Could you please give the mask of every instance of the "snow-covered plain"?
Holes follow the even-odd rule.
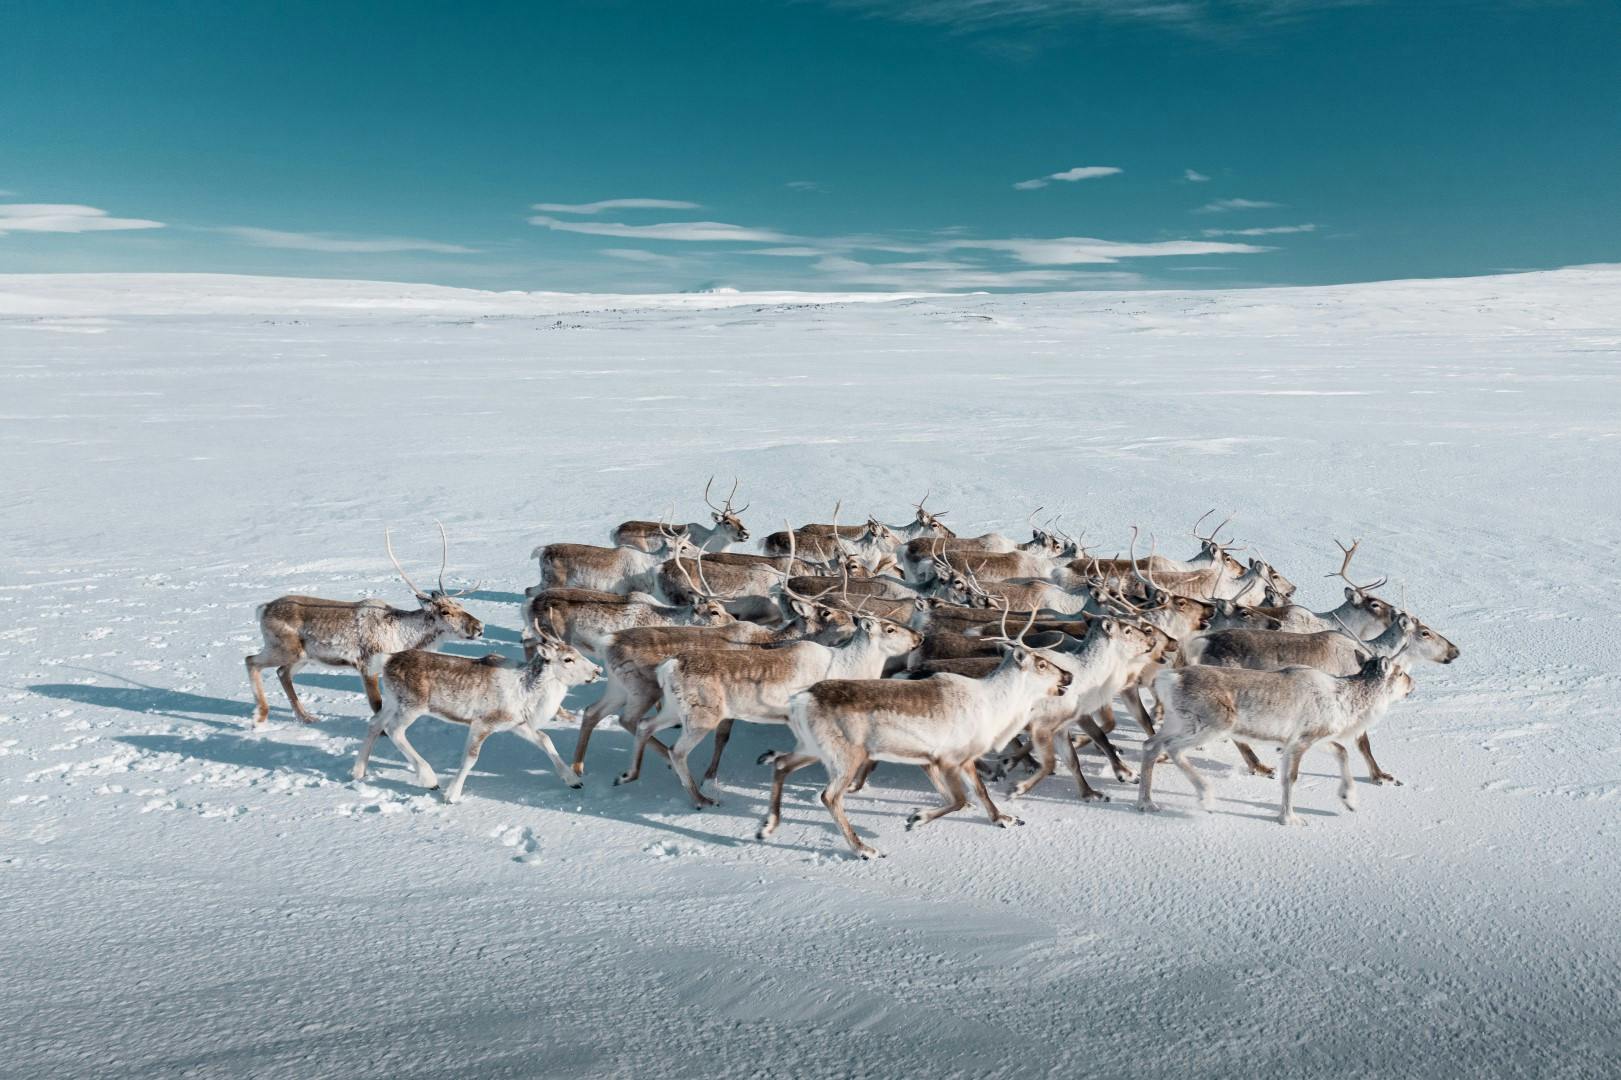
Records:
[[[11,1075],[483,1076],[1612,1075],[1621,1052],[1621,617],[1621,268],[1590,268],[1520,276],[1295,290],[948,297],[823,304],[806,297],[598,298],[244,278],[0,276],[0,926],[0,1073]],[[690,519],[708,475],[739,476],[755,533],[844,507],[899,522],[927,487],[962,531],[1014,526],[1038,503],[1109,548],[1139,522],[1177,554],[1200,511],[1238,509],[1237,533],[1294,578],[1313,607],[1336,602],[1334,538],[1364,538],[1357,566],[1462,647],[1456,665],[1417,670],[1418,690],[1374,732],[1381,760],[1406,786],[1362,789],[1358,813],[1339,811],[1329,755],[1308,757],[1299,800],[1308,828],[1276,825],[1277,784],[1241,774],[1229,746],[1198,756],[1217,784],[1217,812],[1196,813],[1184,778],[1166,770],[1157,818],[1087,758],[1112,803],[1082,807],[1063,771],[1014,806],[1029,824],[1001,832],[972,810],[908,834],[904,815],[936,797],[918,772],[885,766],[849,809],[888,859],[854,862],[817,801],[819,769],[796,776],[779,836],[756,843],[768,772],[753,761],[785,733],[740,725],[722,769],[723,806],[693,813],[665,768],[616,790],[629,739],[599,728],[582,792],[566,791],[535,749],[507,735],[490,740],[459,806],[420,791],[386,742],[366,783],[347,778],[367,712],[354,675],[310,668],[298,680],[322,725],[296,725],[271,679],[271,727],[254,734],[241,656],[257,647],[253,605],[285,592],[408,599],[382,551],[386,524],[409,569],[431,575],[443,518],[456,580],[484,579],[472,603],[496,647],[516,653],[518,602],[541,540],[603,541],[612,524],[675,504]],[[458,760],[462,731],[424,719],[412,739],[442,773]]]

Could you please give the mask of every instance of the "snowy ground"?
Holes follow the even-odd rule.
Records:
[[[250,279],[0,278],[0,910],[7,941],[0,987],[0,1073],[13,1076],[964,1075],[1612,1075],[1621,1046],[1621,719],[1621,532],[1621,269],[1304,290],[931,298],[827,305],[733,296],[663,302]],[[970,811],[908,835],[904,815],[934,797],[920,774],[887,766],[849,807],[888,859],[853,862],[815,798],[820,771],[800,774],[779,836],[755,843],[767,772],[752,762],[782,731],[740,728],[722,770],[723,806],[692,813],[667,769],[615,790],[629,740],[599,728],[583,792],[566,791],[531,746],[498,736],[454,809],[417,790],[386,743],[369,783],[346,778],[367,711],[353,675],[310,669],[299,680],[324,724],[296,726],[272,682],[272,726],[254,735],[241,657],[255,647],[253,605],[284,592],[407,599],[381,548],[387,524],[408,567],[432,573],[435,516],[451,529],[453,575],[487,582],[472,606],[510,651],[537,541],[602,540],[613,523],[676,503],[690,517],[709,474],[740,477],[754,531],[845,507],[899,522],[926,487],[962,530],[1015,525],[1037,502],[1111,546],[1139,521],[1176,553],[1198,512],[1238,508],[1237,531],[1292,576],[1314,607],[1335,603],[1333,538],[1363,537],[1359,565],[1463,648],[1457,665],[1418,670],[1419,690],[1374,735],[1401,788],[1363,787],[1359,813],[1339,813],[1327,754],[1306,761],[1300,830],[1275,825],[1276,784],[1238,774],[1229,746],[1200,758],[1216,773],[1218,812],[1195,814],[1184,779],[1165,772],[1161,816],[1136,815],[1131,790],[1090,770],[1114,802],[1081,807],[1062,773],[1015,807],[1030,824],[1004,833]],[[425,719],[412,738],[442,772],[458,759],[461,732]]]

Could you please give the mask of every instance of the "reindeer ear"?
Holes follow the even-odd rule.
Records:
[[[1118,632],[1120,625],[1115,619],[1105,619],[1099,621],[1099,626],[1100,632],[1107,636],[1115,636]]]
[[[1359,594],[1354,588],[1347,586],[1345,590],[1346,599],[1354,606],[1361,606],[1361,602]]]
[[[809,619],[814,609],[814,606],[796,598],[789,598],[789,608],[799,617]]]

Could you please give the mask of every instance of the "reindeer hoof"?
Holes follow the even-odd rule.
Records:
[[[922,812],[919,810],[914,810],[910,816],[906,819],[905,828],[906,831],[912,831],[922,818]]]
[[[774,750],[768,750],[758,756],[756,760],[756,765],[763,765],[774,762],[776,758],[780,756],[778,752]]]
[[[1279,815],[1279,823],[1286,826],[1306,826],[1306,821],[1297,814],[1289,813]]]
[[[1403,786],[1403,783],[1391,774],[1382,771],[1372,775],[1370,778],[1374,784],[1379,785],[1385,783],[1389,783],[1395,786]]]
[[[877,858],[881,858],[885,857],[883,853],[866,846],[856,849],[856,854],[862,861],[868,861]]]
[[[577,790],[583,788],[583,781],[575,780],[568,783],[567,786],[571,789]]]
[[[619,786],[631,782],[634,778],[628,773],[622,773],[613,781],[613,786]]]
[[[995,824],[999,827],[1004,829],[1010,826],[1022,826],[1026,823],[1023,819],[1010,815],[1001,815],[995,820]]]
[[[1085,793],[1081,796],[1083,802],[1107,802],[1111,801],[1109,796],[1101,792],[1093,790]]]
[[[1137,803],[1137,808],[1139,812],[1148,813],[1158,813],[1162,810],[1158,805],[1150,800],[1139,799]]]

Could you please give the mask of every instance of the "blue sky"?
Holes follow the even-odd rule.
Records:
[[[638,291],[710,287],[844,289],[1097,288],[1315,283],[1480,273],[1621,260],[1621,5],[1611,0],[793,0],[554,3],[38,3],[14,0],[0,8],[0,272],[166,270],[379,278],[494,288]]]

